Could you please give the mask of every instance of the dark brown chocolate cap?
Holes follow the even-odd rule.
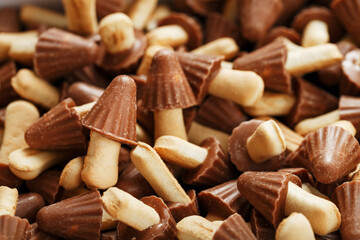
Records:
[[[187,44],[190,50],[198,47],[202,45],[203,36],[200,24],[198,22],[196,19],[186,14],[180,13],[171,13],[171,14],[163,18],[158,21],[158,26],[171,25],[178,25],[184,29],[187,33],[189,38]]]
[[[47,30],[41,34],[35,48],[34,61],[34,69],[39,76],[46,79],[52,79],[60,77],[72,72],[85,66],[94,63],[98,54],[98,47],[95,42],[91,41],[69,32],[54,28]]]
[[[124,9],[126,6],[126,1],[122,0],[96,0],[96,12],[98,19],[101,19],[106,16],[112,13],[122,12],[126,9]]]
[[[147,47],[147,40],[145,35],[141,31],[135,30],[135,41],[133,45],[130,49],[114,54],[107,52],[105,45],[101,43],[99,56],[96,62],[97,65],[106,71],[110,73],[118,75],[118,74],[131,73],[135,70],[138,64],[141,57],[143,57]]]
[[[360,33],[359,29],[360,23],[360,6],[356,0],[355,1],[351,0],[333,0],[330,6],[332,10],[337,17],[346,29],[348,33],[352,36],[357,44],[360,44]]]
[[[36,178],[32,180],[28,181],[26,181],[26,185],[28,189],[30,192],[34,192],[40,194],[44,199],[47,204],[51,204],[55,202],[59,197],[62,191],[59,185],[59,181],[61,173],[61,171],[54,170],[50,170],[43,173]]]
[[[119,158],[118,167],[119,173],[120,173],[128,167],[128,166],[131,162],[130,155],[130,151],[126,148],[122,146],[120,151]]]
[[[288,28],[283,26],[278,26],[280,27],[275,27],[270,30],[264,37],[257,42],[256,47],[257,48],[261,47],[270,43],[279,37],[284,37],[288,39],[294,43],[300,45],[301,41],[301,39],[300,35],[297,31],[292,28]]]
[[[137,121],[146,131],[148,133],[151,135],[153,135],[154,131],[154,115],[152,111],[145,109],[144,104],[142,99],[138,99],[140,100],[137,100]]]
[[[177,108],[187,108],[197,104],[196,100],[179,62],[173,50],[168,49],[164,49],[155,53],[154,57],[153,57],[143,98],[143,105],[145,109],[149,109],[155,111]]]
[[[14,175],[10,170],[8,165],[1,163],[0,164],[0,186],[6,186],[10,188],[18,188],[18,189],[22,186],[23,180]]]
[[[3,215],[1,216],[0,217],[0,238],[6,240],[25,240],[29,239],[30,235],[31,227],[29,223],[26,219],[23,219],[16,217],[8,215]]]
[[[300,168],[308,165],[305,165],[308,163],[308,159],[305,147],[305,140],[303,140],[303,141],[295,151],[288,154],[285,159],[284,162],[283,167],[286,168]]]
[[[197,122],[215,129],[231,134],[233,129],[238,126],[241,122],[246,121],[248,118],[243,112],[238,105],[231,101],[213,96],[209,96],[200,106],[195,118]]]
[[[0,128],[4,128],[5,119],[5,115],[6,109],[4,106],[4,108],[0,108]]]
[[[322,236],[317,235],[315,236],[316,240],[342,240],[342,239],[339,232],[338,231],[336,232],[330,233],[326,235]]]
[[[278,19],[284,11],[284,5],[282,0],[275,0],[271,1],[265,0],[241,0],[238,5],[238,14],[241,24],[241,28],[243,37],[248,40],[254,42],[264,37],[266,33]]]
[[[116,187],[126,192],[139,199],[146,196],[153,195],[155,194],[152,188],[149,184],[141,174],[131,162],[122,172],[119,176],[118,181],[115,186]]]
[[[318,181],[314,183],[314,185],[316,189],[326,196],[331,197],[331,196],[336,188],[341,185],[341,182],[343,181],[337,181],[329,184],[325,184]]]
[[[197,109],[194,105],[194,107],[186,108],[188,109],[183,109],[183,115],[184,123],[186,131],[187,132],[189,132],[190,129],[193,121],[195,120],[195,117],[197,113]]]
[[[229,217],[224,221],[222,223],[219,227],[215,232],[212,239],[215,240],[230,240],[234,239],[241,240],[255,240],[257,239],[242,217],[239,214],[235,213]]]
[[[291,20],[294,16],[294,14],[300,10],[308,1],[309,0],[283,0],[284,8],[284,12],[279,17],[277,21],[277,24],[284,25],[282,24],[287,24],[289,20]]]
[[[102,205],[100,193],[96,190],[94,190],[89,193],[73,197],[51,205],[42,208],[37,215],[37,221],[38,225],[41,230],[50,234],[68,239],[87,240],[98,240],[100,237],[100,233],[102,214]]]
[[[235,168],[231,162],[227,153],[223,149],[217,139],[213,137],[208,137],[199,145],[209,151],[202,165],[197,168],[193,170],[187,170],[182,177],[183,182],[187,184],[199,186],[211,187],[225,182],[235,178],[239,175]]]
[[[92,64],[72,72],[71,74],[67,76],[66,80],[71,83],[76,82],[83,82],[96,86],[100,88],[106,88],[111,80],[106,74],[93,64]]]
[[[118,233],[118,240],[134,240],[132,239],[140,240],[158,240],[175,239],[176,231],[176,223],[170,212],[168,208],[161,198],[154,196],[146,197],[141,199],[142,202],[151,207],[158,213],[160,218],[160,222],[142,231],[139,231],[126,225],[123,223],[119,222],[117,229]]]
[[[198,194],[198,198],[200,209],[207,214],[214,215],[224,219],[228,218],[231,214],[237,213],[241,214],[245,218],[247,218],[251,211],[251,207],[247,200],[244,198],[237,188],[237,180],[232,180],[227,182],[208,189],[202,191]]]
[[[232,22],[222,15],[218,13],[209,13],[211,14],[207,14],[205,25],[205,43],[224,37],[228,37],[233,38],[235,41],[240,39],[240,28]]]
[[[12,61],[7,61],[7,62],[1,65],[0,68],[0,87],[1,85],[0,92],[0,107],[4,107],[5,106],[14,100],[18,99],[19,97],[11,85],[11,79],[16,73],[16,66],[14,62]]]
[[[228,150],[230,157],[231,162],[235,165],[238,170],[242,172],[249,171],[271,171],[279,169],[282,165],[285,158],[285,152],[271,158],[261,163],[258,163],[252,160],[248,153],[246,146],[247,139],[254,133],[259,125],[265,121],[259,120],[251,120],[242,122],[238,127],[234,128],[230,137],[229,136]]]
[[[285,66],[286,61],[287,57],[287,50],[285,42],[283,39],[278,39],[250,53],[244,55],[236,59],[234,62],[233,68],[239,70],[246,70],[255,72],[261,76],[267,89],[280,92],[284,92],[288,93],[292,92],[291,79],[290,74],[286,71]]]
[[[254,234],[258,240],[275,240],[275,230],[274,228],[257,210],[253,209],[252,211],[250,220],[251,224],[251,228]]]
[[[200,215],[199,211],[199,207],[197,199],[195,190],[192,189],[187,192],[187,194],[190,198],[192,202],[187,203],[173,202],[167,202],[167,205],[172,215],[176,222],[180,221],[184,218],[188,216],[195,215]]]
[[[278,225],[285,216],[285,205],[288,187],[288,182],[290,181],[300,186],[301,186],[301,180],[296,176],[288,173],[274,172],[255,172],[249,171],[242,174],[238,179],[237,184],[238,188],[241,193],[254,207],[258,211],[266,218],[273,227],[277,227]]]
[[[358,60],[360,57],[360,49],[356,49],[349,52],[345,55],[345,59],[342,62],[341,66],[343,74],[342,77],[340,84],[340,93],[346,95],[358,96],[360,93],[360,72],[359,67]]]
[[[286,119],[289,125],[292,126],[302,120],[313,117],[318,116],[336,109],[338,106],[338,99],[326,91],[301,78],[297,78],[294,82],[294,87],[297,99],[295,104]]]
[[[103,94],[104,90],[104,89],[95,86],[84,82],[75,82],[68,87],[67,92],[67,97],[72,98],[76,104],[78,106],[95,101],[97,101],[99,97]]]
[[[136,145],[136,86],[134,80],[125,75],[120,75],[112,80],[112,81],[94,106],[83,119],[83,125],[93,131],[95,131],[104,136],[118,142],[131,145]]]
[[[17,204],[15,216],[22,218],[26,218],[30,223],[32,223],[36,221],[36,215],[39,210],[45,205],[45,202],[43,198],[40,194],[34,193],[25,193],[19,195]]]
[[[114,231],[110,231],[102,233],[101,234],[100,240],[116,240],[118,239],[117,232],[116,230],[112,230]]]
[[[34,149],[54,150],[65,149],[80,149],[84,151],[87,145],[87,140],[83,130],[80,117],[72,107],[76,106],[74,102],[71,98],[67,98],[49,111],[33,124],[28,129],[25,133],[25,139],[27,144]]]
[[[314,179],[312,175],[311,175],[307,169],[303,168],[283,168],[278,170],[278,172],[281,172],[290,173],[294,175],[298,176],[302,183],[310,183],[312,186],[314,183]]]
[[[20,28],[20,23],[18,18],[16,9],[8,7],[3,7],[5,8],[0,9],[0,32],[19,32]]]
[[[327,126],[307,135],[305,146],[309,163],[307,165],[308,169],[315,177],[319,181],[323,183],[330,183],[335,181],[348,174],[355,169],[358,163],[360,163],[360,147],[358,142],[349,132],[338,126]]]
[[[214,12],[218,12],[221,8],[223,4],[223,0],[212,0],[208,1],[198,0],[181,0],[175,1],[177,0],[173,1],[177,3],[178,4],[174,4],[176,8],[177,11],[184,11],[189,12],[193,14],[196,14],[204,16],[208,15],[210,13]]]
[[[341,214],[341,225],[340,230],[341,236],[343,240],[348,240],[359,239],[360,237],[359,220],[360,222],[360,181],[353,181],[344,183],[336,188],[331,198],[333,202],[337,205]]]
[[[28,240],[56,240],[60,239],[60,238],[53,236],[45,232],[41,231],[38,227],[37,223],[33,223],[32,225],[31,223],[30,239]]]
[[[198,104],[202,104],[201,103],[207,94],[210,83],[218,73],[221,67],[221,62],[224,58],[221,56],[212,56],[192,53],[186,52],[176,52],[176,55],[179,61],[187,79],[193,91]]]
[[[137,89],[137,100],[141,99],[143,95],[144,89],[146,87],[147,77],[148,79],[147,75],[128,75],[135,81]]]
[[[292,27],[299,32],[302,33],[304,29],[308,23],[314,20],[319,20],[326,23],[328,26],[328,28],[330,36],[330,41],[333,42],[337,42],[342,37],[343,33],[343,29],[340,23],[333,13],[332,11],[325,7],[313,6],[302,10],[301,12],[297,14],[292,23]]]
[[[340,98],[339,103],[339,111],[340,119],[349,121],[353,124],[355,128],[357,133],[359,133],[360,131],[360,97],[354,97],[342,95]]]

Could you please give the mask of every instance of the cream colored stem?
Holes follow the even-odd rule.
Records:
[[[208,92],[213,95],[233,101],[241,105],[245,106],[249,106],[254,105],[256,101],[262,97],[264,89],[264,84],[262,78],[254,72],[248,71],[231,70],[227,69],[221,69],[214,79],[211,82],[209,86]]]
[[[288,52],[287,60],[285,65],[285,69],[293,76],[297,76],[319,70],[326,67],[333,65],[342,61],[343,57],[337,46],[334,44],[324,44],[302,49],[297,51],[292,51]]]
[[[335,122],[329,125],[332,126],[338,126],[349,132],[352,136],[355,136],[357,132],[355,127],[354,126],[350,121],[344,120],[340,120]]]
[[[144,230],[151,226],[160,222],[160,217],[156,211],[151,207],[145,204],[128,193],[119,189],[115,187],[111,187],[103,194],[102,198],[102,202],[105,209],[111,216],[128,225],[140,231]]]
[[[281,130],[277,124],[273,120],[269,120],[264,122],[259,125],[255,131],[247,140],[246,146],[249,154],[251,158],[254,162],[260,163],[280,154],[286,150],[286,144],[285,139]]]
[[[138,145],[131,152],[131,159],[135,166],[142,175],[148,182],[152,187],[157,194],[165,201],[169,201],[183,203],[190,203],[191,201],[190,197],[186,194],[184,190],[170,171],[160,157],[152,147],[142,142],[138,142]]]
[[[20,10],[20,18],[23,23],[34,26],[41,24],[46,24],[46,25],[51,27],[66,28],[67,26],[67,21],[65,16],[55,11],[54,11],[44,8],[32,5],[23,5]]]
[[[219,38],[201,46],[197,48],[192,51],[194,53],[206,55],[209,55],[224,56],[226,61],[233,58],[238,54],[239,50],[239,48],[233,38]]]
[[[299,213],[293,213],[287,218],[283,219],[283,220],[278,227],[276,231],[276,235],[275,239],[278,240],[315,240],[315,238],[314,233],[308,220],[303,214]]]
[[[16,211],[17,204],[18,198],[18,192],[16,188],[10,188],[6,186],[0,186],[0,216],[3,215],[7,215],[14,216]]]
[[[167,48],[169,47],[158,45],[153,45],[148,47],[141,61],[141,63],[137,70],[137,75],[148,75],[149,70],[151,65],[152,59],[156,52],[163,49]]]
[[[327,43],[331,40],[330,39],[328,28],[328,24],[323,21],[319,20],[311,20],[305,27],[302,36],[302,46],[307,47],[309,47]]]
[[[121,147],[121,143],[114,141],[103,136],[96,132],[91,131],[90,140],[87,154],[84,160],[84,168],[81,174],[81,178],[86,184],[88,188],[93,189],[106,189],[116,184],[118,177],[118,160],[120,152]]]
[[[166,5],[158,5],[149,18],[146,24],[146,30],[149,31],[156,28],[159,20],[171,14],[171,9]]]
[[[302,189],[314,195],[327,200],[330,200],[330,198],[323,194],[314,187],[309,183],[302,183]]]
[[[97,102],[95,101],[93,102],[92,102],[79,106],[73,107],[73,108],[76,112],[80,118],[84,117],[91,109],[95,104]]]
[[[153,12],[156,7],[158,0],[136,0],[132,5],[127,13],[127,14],[132,20],[136,29],[142,30],[146,25],[148,21],[149,18]]]
[[[177,238],[180,240],[211,240],[214,234],[218,228],[218,224],[215,224],[200,216],[195,215],[183,218],[180,222],[178,222],[176,226],[177,230]]]
[[[83,168],[84,158],[85,157],[78,157],[74,159],[73,159],[67,163],[62,172],[60,177],[59,184],[61,186],[66,190],[68,191],[72,191],[77,189],[81,187],[83,184],[81,177],[81,173]]]
[[[294,212],[302,213],[309,221],[315,233],[319,235],[325,235],[335,231],[339,229],[341,222],[341,216],[339,211],[335,204],[330,201],[324,199],[311,194],[289,181],[288,187],[288,191],[286,199],[285,210],[285,214],[289,215]]]
[[[101,231],[112,230],[110,229],[115,229],[118,223],[118,220],[110,215],[104,208],[103,206],[102,208],[103,214],[102,214]]]
[[[228,148],[228,139],[230,136],[229,134],[207,127],[198,123],[194,121],[191,125],[188,135],[189,141],[197,145],[200,145],[202,141],[209,137],[213,137],[217,139],[225,152],[227,152]]]
[[[201,165],[205,160],[208,153],[207,149],[198,146],[182,139],[174,136],[161,136],[156,140],[154,148],[155,150],[160,156],[164,160],[186,168],[195,168]]]
[[[183,28],[178,25],[165,25],[167,26],[162,26],[155,29],[147,33],[146,35],[148,42],[149,46],[154,45],[168,46],[175,47],[183,45],[187,43],[189,38],[188,34],[187,33]]]
[[[183,117],[182,109],[178,108],[174,109],[164,110],[159,111],[155,111],[154,114],[155,129],[154,130],[155,140],[159,137],[165,135],[169,135],[176,136],[183,139],[187,140],[187,136],[185,127]]]

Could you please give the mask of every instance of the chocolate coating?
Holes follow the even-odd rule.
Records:
[[[95,86],[84,82],[75,82],[68,87],[67,93],[67,97],[72,98],[76,104],[77,105],[79,106],[85,104],[98,100],[99,97],[103,94],[104,90],[104,89]]]
[[[19,98],[19,97],[15,91],[12,87],[10,82],[12,77],[15,76],[17,69],[16,71],[16,66],[14,62],[12,61],[8,61],[6,62],[0,66],[0,87],[1,85],[0,92],[0,107],[4,107],[11,102]]]
[[[122,0],[96,0],[96,13],[98,18],[101,19],[106,16],[112,13],[120,12],[124,11],[124,9],[126,6],[126,1]]]
[[[16,9],[15,8],[7,7],[3,7],[0,11],[0,32],[19,32],[20,28],[20,23],[18,18]]]
[[[234,39],[235,41],[239,40],[240,36],[240,28],[232,22],[230,21],[225,17],[220,14],[216,13],[209,13],[211,14],[207,14],[205,25],[205,43],[224,37],[230,37]]]
[[[91,64],[80,69],[72,72],[69,76],[67,76],[66,80],[71,83],[76,82],[83,82],[96,86],[100,88],[106,88],[108,85],[111,79],[108,78],[103,71],[102,71],[93,64]]]
[[[294,43],[300,45],[301,39],[300,34],[295,30],[294,29],[281,26],[279,27],[275,27],[270,30],[264,37],[257,42],[256,47],[258,48],[266,45],[273,41],[279,37],[284,37],[288,39]]]
[[[244,220],[239,214],[235,213],[228,218],[224,221],[223,222],[215,232],[212,239],[215,240],[229,240],[233,239],[244,240],[255,240],[257,239],[252,232]]]
[[[275,240],[275,231],[274,227],[270,225],[270,224],[257,210],[253,209],[251,215],[251,228],[255,235],[258,240]]]
[[[0,216],[0,238],[6,240],[10,240],[14,239],[19,240],[25,240],[29,238],[30,236],[31,227],[29,223],[26,219],[23,219],[16,217],[8,215],[4,215]]]
[[[117,229],[118,235],[118,240],[130,240],[134,239],[141,240],[166,240],[175,239],[176,227],[176,223],[170,212],[168,208],[162,199],[154,196],[146,197],[141,199],[142,202],[153,208],[159,214],[160,218],[160,222],[142,231],[139,231],[128,226],[123,223],[119,222]]]
[[[36,221],[36,215],[39,210],[45,205],[45,202],[43,198],[40,194],[34,193],[26,193],[24,194],[20,194],[18,198],[18,202],[17,203],[15,216],[22,218],[26,218],[29,222],[30,223],[32,223]]]
[[[191,201],[190,203],[181,203],[171,202],[167,202],[167,205],[172,215],[176,222],[180,221],[184,218],[188,216],[195,215],[200,215],[199,212],[199,208],[195,190],[189,190],[186,194],[190,197]]]
[[[4,106],[4,108],[0,108],[0,128],[4,128],[5,119],[5,115],[6,109]]]
[[[116,230],[107,232],[101,234],[100,240],[116,240],[118,239],[117,235],[117,231]]]
[[[312,186],[314,183],[314,179],[312,175],[311,175],[307,169],[303,168],[281,168],[283,169],[279,169],[278,172],[285,172],[290,173],[299,177],[302,183],[310,183]]]
[[[31,223],[30,239],[28,240],[56,240],[60,239],[60,238],[53,236],[45,232],[41,231],[38,227],[37,223],[33,223],[32,225]]]
[[[340,119],[342,120],[346,120],[351,122],[355,128],[357,133],[356,138],[359,139],[360,125],[360,98],[358,97],[354,97],[342,95],[340,98],[339,103],[339,111]]]
[[[8,165],[1,163],[0,164],[0,186],[6,186],[12,188],[19,188],[22,186],[23,180],[14,175],[10,170]]]

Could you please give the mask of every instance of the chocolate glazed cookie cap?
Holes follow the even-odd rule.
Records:
[[[213,236],[213,240],[229,240],[233,239],[242,240],[255,240],[257,239],[252,232],[244,220],[239,214],[235,213],[228,218],[224,221],[223,222],[216,231]]]
[[[143,97],[143,105],[145,109],[150,109],[151,111],[155,111],[179,108],[187,108],[196,105],[197,103],[191,88],[187,80],[179,62],[174,52],[169,49],[164,49],[159,51],[154,55],[148,77]]]
[[[8,215],[4,215],[0,216],[0,238],[6,240],[10,240],[14,239],[19,240],[27,239],[30,237],[30,233],[31,227],[29,223],[26,219],[23,219],[16,217]]]
[[[81,37],[66,31],[54,28],[47,30],[41,34],[35,48],[34,61],[34,68],[36,73],[41,77],[47,79],[52,79],[60,77],[72,72],[73,71],[95,62],[98,54],[98,47],[95,42]]]
[[[113,80],[90,111],[87,114],[83,119],[83,125],[88,128],[106,137],[118,142],[131,145],[136,145],[136,85],[133,79],[124,75],[120,75]]]
[[[0,68],[0,87],[1,85],[0,92],[0,107],[5,106],[9,103],[19,98],[19,97],[11,85],[11,79],[16,73],[16,66],[14,62],[12,61],[7,61],[7,62],[1,65]]]
[[[103,94],[104,90],[104,89],[95,86],[84,82],[75,82],[68,87],[67,92],[67,97],[69,97],[73,99],[75,103],[79,106],[85,104],[98,100],[101,95]]]

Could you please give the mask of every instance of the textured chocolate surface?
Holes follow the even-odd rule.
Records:
[[[38,227],[37,223],[33,223],[32,225],[31,223],[30,239],[28,240],[56,240],[60,239],[60,238],[53,236],[45,232],[41,231]]]
[[[96,190],[94,190],[89,193],[73,197],[51,205],[42,208],[37,215],[37,221],[39,228],[43,231],[51,234],[57,236],[69,239],[80,240],[98,240],[100,237],[100,231],[102,215],[102,205],[100,193]]]
[[[360,73],[359,66],[357,62],[360,57],[360,49],[356,49],[349,52],[345,55],[345,59],[342,62],[342,71],[343,73],[340,85],[340,93],[343,94],[347,95],[358,96],[360,93]]]
[[[0,239],[9,240],[15,239],[18,240],[25,240],[29,238],[30,237],[30,233],[31,227],[29,223],[26,219],[22,219],[17,217],[15,217],[8,215],[3,215],[1,216],[0,217]]]
[[[213,137],[209,137],[204,140],[200,145],[202,147],[207,149],[208,153],[202,165],[195,169],[186,171],[182,178],[183,182],[192,185],[211,187],[217,185],[235,178],[239,175],[238,174],[235,168],[229,159],[228,155],[222,148],[219,141]]]
[[[299,177],[302,183],[310,183],[312,186],[314,183],[314,179],[312,175],[311,175],[307,169],[303,168],[281,168],[283,169],[279,169],[278,172],[283,172],[290,173]]]
[[[52,79],[60,77],[72,72],[73,71],[81,68],[89,64],[94,63],[98,54],[98,48],[95,42],[86,39],[66,31],[54,28],[51,28],[41,34],[37,43],[34,56],[34,69],[39,76],[46,79]]]
[[[229,240],[233,239],[244,240],[255,240],[257,239],[242,217],[239,214],[235,213],[228,218],[224,221],[223,222],[215,232],[212,239],[215,240]]]
[[[20,29],[20,23],[18,18],[16,9],[9,7],[5,7],[0,10],[0,32],[18,32]]]
[[[84,67],[78,70],[73,71],[70,75],[67,76],[66,80],[71,83],[81,81],[79,82],[83,82],[102,88],[106,88],[111,80],[106,74],[93,64]]]
[[[257,42],[256,46],[257,48],[261,47],[270,43],[279,37],[284,37],[288,39],[294,43],[300,45],[301,39],[300,34],[295,30],[291,28],[283,27],[285,26],[281,26],[279,27],[275,27],[270,30],[266,35]]]
[[[6,62],[0,66],[0,87],[1,85],[0,92],[0,107],[6,106],[9,103],[14,100],[18,99],[19,97],[15,91],[12,87],[10,82],[12,77],[15,76],[16,72],[16,66],[14,62],[12,61],[8,61]]]
[[[112,80],[112,81],[105,91],[94,106],[83,119],[82,122],[84,126],[103,135],[108,138],[125,144],[136,145],[136,86],[134,80],[129,77],[124,75],[120,75]]]
[[[22,186],[23,180],[14,175],[10,170],[8,165],[1,163],[0,164],[0,186],[6,186],[12,188],[19,188]]]
[[[143,98],[143,107],[152,111],[180,108],[187,108],[197,104],[196,100],[179,62],[174,52],[169,49],[164,49],[155,53],[151,65]]]
[[[256,50],[237,58],[234,62],[233,68],[239,70],[244,70],[253,71],[260,75],[264,82],[266,88],[270,90],[289,93],[292,92],[291,78],[290,74],[286,71],[285,66],[286,61],[287,57],[287,49],[284,40],[280,39],[275,41]]]
[[[76,112],[72,107],[76,106],[73,100],[69,98],[67,98],[45,114],[37,121],[29,127],[25,134],[26,143],[33,149],[47,149],[51,150],[68,149],[78,149],[85,151],[87,145],[87,141],[80,118]]]
[[[160,218],[160,222],[142,231],[138,231],[128,226],[123,223],[119,222],[117,229],[118,233],[118,240],[130,240],[134,239],[141,240],[161,240],[174,239],[176,231],[176,223],[170,212],[168,208],[162,199],[154,196],[146,197],[141,199],[142,202],[153,208],[159,214]]]
[[[276,170],[280,168],[285,158],[285,152],[271,158],[261,163],[257,163],[251,159],[247,151],[246,144],[248,138],[254,133],[257,128],[264,121],[258,120],[243,121],[239,126],[234,129],[229,139],[228,152],[229,150],[230,158],[231,162],[235,165],[238,170],[242,172],[249,171],[267,171]],[[259,145],[259,150],[261,147]]]
[[[187,192],[187,195],[190,197],[191,201],[190,203],[167,202],[167,205],[171,213],[171,214],[177,223],[178,222],[182,220],[182,219],[188,216],[195,215],[200,215],[198,203],[195,190],[192,189]]]
[[[101,19],[107,15],[112,13],[121,12],[123,11],[126,5],[126,1],[122,0],[96,0],[96,12],[98,19]]]
[[[357,132],[356,138],[357,137],[358,138],[360,130],[360,98],[358,97],[354,97],[342,95],[340,98],[339,103],[339,115],[341,120],[346,120],[351,122],[355,128]]]
[[[15,216],[22,218],[26,218],[29,222],[30,223],[32,223],[36,221],[36,215],[39,210],[45,205],[45,202],[43,198],[40,194],[34,193],[25,193],[19,195],[17,204]]]
[[[288,173],[274,172],[253,172],[249,171],[242,174],[238,179],[237,184],[238,188],[241,193],[254,207],[258,211],[266,218],[273,227],[277,227],[278,225],[285,216],[285,205],[287,193],[288,186],[288,182],[290,181],[300,186],[301,186],[301,180],[296,176]]]
[[[186,52],[176,52],[176,55],[179,61],[187,79],[192,89],[198,104],[201,104],[207,93],[210,83],[218,73],[221,67],[221,62],[224,58],[220,56],[213,56],[197,54]]]
[[[104,90],[104,89],[95,86],[84,82],[75,82],[68,87],[67,92],[67,97],[72,98],[76,104],[78,106],[95,101],[103,94]]]
[[[254,234],[258,240],[275,240],[275,230],[274,228],[257,210],[253,209],[252,211],[250,220],[251,224],[251,228],[254,233]]]
[[[205,32],[205,38],[204,42],[206,43],[223,37],[228,37],[232,38],[236,41],[239,40],[240,36],[240,28],[235,24],[222,15],[217,13],[209,13],[211,14],[207,14],[206,18],[205,27],[204,34]]]

